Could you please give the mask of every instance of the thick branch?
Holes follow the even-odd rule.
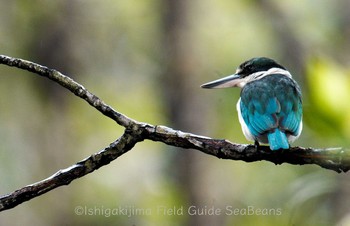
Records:
[[[34,73],[51,79],[83,99],[102,113],[115,121],[120,125],[126,128],[125,133],[117,140],[101,151],[85,159],[66,169],[59,171],[50,177],[42,181],[26,186],[7,195],[0,197],[0,211],[15,207],[21,203],[29,200],[62,185],[67,185],[72,181],[94,171],[102,166],[106,165],[121,155],[132,149],[135,144],[146,139],[160,142],[177,147],[196,149],[204,153],[209,154],[224,159],[241,160],[247,162],[251,162],[264,160],[272,162],[276,164],[288,163],[298,165],[311,164],[315,164],[327,169],[333,170],[337,172],[347,172],[350,168],[350,151],[342,148],[335,148],[319,149],[298,147],[294,147],[288,150],[271,152],[268,146],[261,146],[257,149],[254,145],[235,144],[225,140],[213,139],[179,131],[163,126],[155,126],[148,124],[138,122],[116,111],[75,81],[55,70],[27,61],[16,58],[0,55],[0,63],[11,66],[30,71]]]
[[[153,127],[147,124],[146,128],[147,134],[145,138],[155,141],[159,141],[170,145],[178,147],[196,149],[208,154],[224,159],[239,160],[247,162],[251,162],[264,160],[272,162],[276,164],[288,163],[296,165],[315,164],[320,166],[323,168],[333,170],[339,173],[346,172],[350,169],[350,151],[342,148],[332,148],[320,149],[297,147],[293,147],[288,150],[278,151],[271,151],[268,146],[261,146],[257,149],[254,145],[236,144],[226,140],[214,139],[174,130],[164,126],[159,126]]]

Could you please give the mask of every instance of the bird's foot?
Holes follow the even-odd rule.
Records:
[[[258,152],[259,146],[260,148],[259,142],[255,140],[254,144],[256,152],[257,150]]]

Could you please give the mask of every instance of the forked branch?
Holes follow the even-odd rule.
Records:
[[[67,185],[74,180],[83,176],[109,163],[133,148],[136,143],[146,140],[158,141],[168,145],[189,149],[194,149],[223,159],[240,160],[247,162],[251,162],[264,160],[272,162],[276,164],[288,163],[296,165],[315,164],[327,169],[333,170],[339,173],[346,172],[350,169],[350,151],[342,148],[332,148],[320,149],[296,147],[281,151],[270,151],[269,147],[265,146],[261,146],[257,149],[254,145],[238,144],[232,143],[226,140],[216,139],[201,136],[183,132],[164,126],[156,126],[134,120],[116,111],[81,85],[70,78],[57,71],[26,60],[0,55],[0,63],[9,66],[29,71],[33,73],[50,79],[69,90],[77,96],[83,99],[103,114],[112,119],[120,125],[126,128],[123,135],[104,149],[73,165],[56,173],[48,178],[33,184],[26,186],[6,195],[0,197],[0,211],[12,208],[22,203],[63,185]]]

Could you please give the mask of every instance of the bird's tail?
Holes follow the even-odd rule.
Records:
[[[278,129],[275,129],[275,131],[271,133],[268,134],[268,140],[270,147],[270,149],[274,151],[274,150],[283,149],[288,149],[289,147],[288,138],[287,140],[286,134],[282,132]]]

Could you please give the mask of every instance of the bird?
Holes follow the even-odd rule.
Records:
[[[292,77],[291,73],[284,67],[274,60],[267,57],[255,57],[244,62],[237,68],[235,73],[226,77],[209,82],[200,86],[203,88],[222,88],[237,87],[241,88],[240,97],[236,105],[239,120],[243,133],[247,140],[253,141],[257,149],[260,144],[268,144],[271,151],[281,150],[290,148],[290,143],[294,142],[300,135],[303,127],[302,118],[303,111],[302,106],[302,95],[301,90],[298,84]]]

